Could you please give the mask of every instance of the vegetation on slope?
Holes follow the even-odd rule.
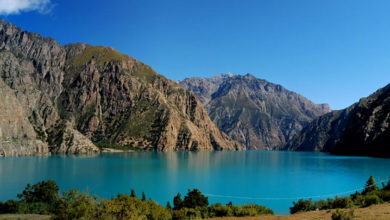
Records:
[[[382,183],[383,187],[379,188],[376,184],[374,178],[371,176],[366,183],[365,188],[361,193],[357,192],[349,196],[343,197],[337,197],[334,199],[321,200],[313,202],[311,199],[307,200],[300,199],[299,201],[293,203],[293,205],[290,209],[290,213],[293,214],[299,212],[304,212],[318,210],[339,209],[350,208],[357,207],[355,208],[367,207],[376,204],[380,204],[386,202],[390,202],[390,179],[386,186],[384,183]]]
[[[4,203],[0,202],[0,214],[10,213],[19,214],[31,214],[50,215],[55,219],[157,219],[161,220],[168,219],[187,219],[217,217],[232,216],[249,216],[272,215],[273,211],[263,206],[253,204],[241,205],[234,205],[231,203],[224,205],[217,203],[209,206],[208,199],[198,189],[190,190],[182,201],[180,193],[174,199],[174,205],[173,209],[168,201],[166,208],[150,199],[146,200],[146,196],[143,192],[142,197],[138,199],[133,189],[130,194],[120,194],[110,199],[99,199],[96,195],[92,196],[87,192],[84,193],[73,189],[59,194],[59,188],[54,181],[49,180],[40,182],[34,185],[28,184],[23,192],[17,196],[20,200],[9,200]]]

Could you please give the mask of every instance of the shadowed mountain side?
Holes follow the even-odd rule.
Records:
[[[308,125],[289,142],[285,147],[286,150],[307,151],[319,151],[330,152],[334,154],[385,157],[390,157],[390,84],[365,98],[361,98],[359,102],[343,110],[338,111],[334,111],[318,118]]]

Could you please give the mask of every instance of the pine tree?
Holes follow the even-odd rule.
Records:
[[[142,192],[142,201],[146,201],[146,196],[144,192]]]
[[[183,206],[183,201],[181,197],[181,195],[179,192],[174,198],[173,200],[174,208],[172,209],[177,210],[178,210],[182,208]]]
[[[188,190],[188,192],[183,201],[183,206],[187,208],[206,207],[208,206],[209,202],[208,203],[208,198],[203,195],[198,189],[194,189],[191,191],[192,190]]]
[[[390,191],[390,177],[387,184],[387,185],[382,184],[385,186],[383,186],[383,190],[388,191]]]
[[[131,195],[130,196],[134,198],[137,198],[136,194],[134,190],[135,189],[131,189]]]
[[[168,201],[166,205],[166,207],[168,210],[172,210],[172,207],[169,201]]]
[[[365,188],[362,193],[365,194],[366,194],[370,192],[378,190],[380,188],[376,185],[375,178],[374,180],[373,176],[369,176],[371,177],[367,180],[365,187]]]

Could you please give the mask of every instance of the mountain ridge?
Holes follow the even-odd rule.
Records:
[[[220,74],[210,78],[204,78],[200,77],[188,78],[179,82],[183,87],[195,93],[203,103],[211,118],[217,125],[220,129],[242,144],[248,149],[278,149],[283,145],[298,131],[309,122],[315,118],[331,110],[328,104],[317,105],[297,93],[289,91],[280,85],[271,83],[265,80],[259,79],[250,74],[242,75],[225,74]]]
[[[8,121],[0,122],[0,155],[7,156],[59,153],[86,153],[99,151],[94,143],[113,144],[143,149],[160,150],[233,150],[243,149],[240,145],[229,138],[212,123],[202,105],[194,95],[156,72],[149,66],[109,47],[95,46],[83,43],[70,44],[63,46],[53,39],[25,31],[8,22],[0,19],[0,82],[9,97],[13,96],[18,101],[13,101],[16,110],[10,109],[6,119],[33,129],[22,130],[15,126],[15,133],[4,133]],[[34,147],[30,150],[17,148],[20,136],[25,137],[26,141],[32,143],[38,139],[41,147]],[[19,113],[16,109],[24,109],[23,114]],[[12,143],[5,147],[4,142]],[[18,118],[12,117],[19,114]]]
[[[333,154],[384,157],[390,157],[390,149],[388,146],[390,143],[390,84],[380,89],[379,89],[368,97],[362,98],[351,106],[341,110],[331,112],[320,117],[315,120],[306,127],[291,140],[284,148],[285,150],[308,151],[318,151],[329,152]]]

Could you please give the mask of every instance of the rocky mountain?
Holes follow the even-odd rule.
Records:
[[[243,76],[229,74],[223,75],[218,75],[212,78],[199,78],[201,77],[187,78],[179,83],[183,87],[195,93],[203,103],[211,118],[219,128],[235,140],[246,146],[247,149],[278,149],[313,119],[330,111],[330,107],[326,104],[317,105],[300,95],[287,90],[281,86],[256,78],[249,74]]]
[[[381,157],[390,157],[390,84],[367,97],[360,99],[360,101],[345,109],[331,112],[322,116],[315,120],[307,126],[292,139],[285,147],[286,150],[307,151],[317,151],[330,152],[334,154],[349,155],[359,155]]]
[[[0,152],[0,156],[60,153],[78,153],[97,152],[96,143],[102,145],[108,144],[155,150],[228,150],[242,149],[242,147],[220,131],[210,119],[199,100],[192,94],[173,82],[158,74],[150,67],[109,47],[95,46],[81,43],[62,46],[53,39],[43,37],[38,34],[26,32],[10,23],[0,19]]]

